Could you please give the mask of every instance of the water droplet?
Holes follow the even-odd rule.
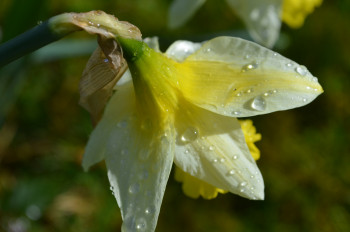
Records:
[[[242,113],[239,111],[233,111],[232,114],[236,116],[240,115]]]
[[[214,150],[214,146],[209,146],[209,150],[212,151]]]
[[[233,157],[234,160],[238,159],[238,157],[239,156],[235,155]]]
[[[253,92],[253,89],[249,89],[246,91],[248,94]]]
[[[260,96],[256,97],[255,97],[251,103],[251,108],[258,111],[264,111],[266,108],[266,102],[264,98]]]
[[[244,72],[250,71],[254,69],[258,68],[258,64],[257,62],[254,62],[247,64],[243,66],[241,71]]]
[[[189,128],[188,127],[182,135],[181,138],[182,143],[183,142],[190,142],[195,140],[196,138],[197,140],[198,134],[198,130],[196,128],[190,127]]]
[[[103,62],[108,63],[109,61],[108,57],[107,59],[106,57],[103,61]]]
[[[242,193],[246,190],[242,188],[240,190],[241,194]]]
[[[110,186],[110,190],[113,196],[114,194],[115,196],[114,187],[113,186]]]
[[[275,52],[274,51],[273,55],[276,56],[279,54]]]
[[[265,97],[269,96],[269,92],[268,94],[267,92],[263,94]]]
[[[241,96],[241,93],[237,93],[236,96],[239,97]]]
[[[230,170],[229,174],[232,175],[234,175],[236,173],[235,170],[231,169],[233,170]]]
[[[211,48],[207,48],[206,51],[207,52],[211,52]]]
[[[97,26],[98,27],[102,26],[98,23]]]
[[[245,55],[244,59],[249,59],[250,57],[250,55],[246,54],[248,55]]]
[[[291,63],[287,63],[286,65],[287,67],[291,67],[293,65]]]
[[[252,175],[249,177],[252,179],[255,177]]]
[[[90,25],[94,25],[94,23],[90,21],[88,22]]]
[[[305,67],[301,66],[297,67],[296,66],[295,70],[299,75],[304,76],[307,74],[307,71]]]
[[[241,182],[240,185],[241,186],[243,187],[247,185],[247,182]]]
[[[312,81],[317,82],[318,82],[318,78],[317,77],[313,77],[312,80]]]
[[[307,102],[307,99],[305,98],[302,99],[303,102]]]
[[[145,213],[146,215],[150,215],[154,213],[154,209],[150,207],[149,207],[145,209]]]
[[[147,223],[145,219],[143,218],[141,218],[137,220],[136,223],[136,227],[137,231],[146,231],[147,227]]]
[[[220,160],[221,163],[224,163],[225,161],[224,157],[223,159],[222,157]]]
[[[140,189],[140,184],[138,183],[134,183],[136,184],[132,184],[129,188],[129,193],[134,194],[138,193]]]
[[[217,163],[218,161],[218,159],[214,159],[213,162],[213,163]]]

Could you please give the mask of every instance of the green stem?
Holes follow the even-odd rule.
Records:
[[[48,44],[60,39],[67,34],[62,34],[54,33],[50,27],[50,26],[47,20],[39,25],[24,33],[0,45],[0,67],[1,67],[21,57],[42,47]]]

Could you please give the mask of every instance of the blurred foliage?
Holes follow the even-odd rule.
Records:
[[[264,177],[266,189],[266,201],[250,201],[231,194],[220,195],[216,200],[190,199],[181,192],[181,186],[171,178],[168,184],[156,231],[288,231],[350,231],[350,58],[350,30],[350,3],[346,0],[327,1],[311,15],[301,29],[293,30],[283,26],[283,35],[279,43],[284,45],[276,48],[278,52],[308,67],[324,87],[325,93],[310,104],[302,108],[252,118],[258,130],[263,136],[263,140],[257,144],[261,150],[262,156],[258,163]],[[0,121],[0,231],[18,232],[75,231],[120,231],[121,219],[117,204],[110,191],[104,164],[99,164],[87,173],[83,172],[80,164],[86,142],[92,129],[89,116],[78,104],[78,81],[88,59],[87,54],[93,50],[95,45],[90,43],[92,36],[77,33],[69,39],[84,41],[90,45],[77,52],[75,57],[49,56],[56,50],[43,50],[44,58],[37,59],[35,55],[27,57],[0,70],[0,113],[6,114]],[[157,0],[99,1],[73,0],[50,1],[2,0],[0,4],[0,23],[4,41],[32,27],[37,23],[59,13],[73,11],[79,12],[97,9],[103,10],[138,26],[145,36],[159,36],[163,49],[176,39],[204,40],[219,34],[242,34],[243,25],[226,5],[225,1],[207,1],[190,22],[176,31],[169,31],[166,27],[167,8],[171,1]],[[79,50],[77,43],[71,43],[71,47]]]

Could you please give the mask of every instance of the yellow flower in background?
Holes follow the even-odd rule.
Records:
[[[291,27],[294,28],[298,28],[302,26],[307,15],[312,13],[315,7],[317,7],[321,5],[322,4],[322,0],[285,0],[283,1],[282,14],[282,20]]]
[[[218,193],[227,193],[227,191],[217,188],[186,173],[176,166],[175,167],[175,178],[177,181],[182,182],[182,189],[186,195],[192,198],[197,198],[201,196],[205,199],[212,199],[217,197]],[[260,152],[258,148],[253,144],[261,139],[261,134],[256,133],[256,130],[251,120],[239,120],[244,136],[250,152],[255,161],[260,158]],[[231,170],[231,174],[236,171]]]
[[[281,19],[290,26],[294,28],[301,26],[306,16],[312,12],[315,6],[319,6],[323,0],[226,0],[227,3],[232,9],[243,21],[253,39],[259,43],[267,47],[273,47],[279,36],[281,24]],[[191,18],[200,7],[204,4],[206,0],[174,0],[169,8],[168,21],[168,27],[173,29],[179,27]]]
[[[86,170],[95,163],[105,159],[111,188],[120,208],[123,221],[122,231],[154,231],[166,185],[173,163],[186,173],[218,189],[236,194],[249,199],[264,199],[264,185],[262,176],[253,158],[258,156],[257,150],[251,153],[248,145],[259,139],[251,125],[238,122],[237,117],[248,117],[302,106],[312,101],[323,91],[316,78],[304,67],[270,50],[249,41],[231,37],[219,37],[203,43],[192,43],[188,41],[176,41],[164,54],[151,48],[144,42],[132,39],[118,38],[129,67],[132,79],[120,82],[116,87],[116,91],[108,103],[103,115],[90,137],[83,160],[83,166]],[[249,141],[244,136],[242,128],[247,130],[252,137]]]

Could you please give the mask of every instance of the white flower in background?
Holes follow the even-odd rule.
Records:
[[[267,47],[272,47],[278,39],[282,20],[292,27],[296,28],[302,26],[303,23],[306,16],[313,11],[314,7],[321,4],[322,0],[226,0],[228,4],[232,9],[243,21],[247,27],[249,32],[253,39]],[[200,7],[204,4],[206,0],[174,0],[169,8],[168,25],[171,28],[178,28],[191,18]]]
[[[132,81],[124,80],[122,84],[116,85],[116,91],[108,103],[101,120],[93,131],[86,148],[83,165],[86,170],[95,163],[105,159],[111,188],[120,208],[123,220],[122,231],[155,231],[162,200],[173,162],[184,172],[225,192],[230,192],[251,199],[264,199],[264,183],[260,172],[246,142],[251,143],[259,139],[246,140],[237,117],[246,117],[299,107],[311,102],[323,91],[316,78],[304,67],[270,50],[251,42],[231,37],[220,37],[201,44],[184,41],[178,41],[171,45],[165,54],[150,48],[143,42],[131,39],[118,38],[131,73]]]

